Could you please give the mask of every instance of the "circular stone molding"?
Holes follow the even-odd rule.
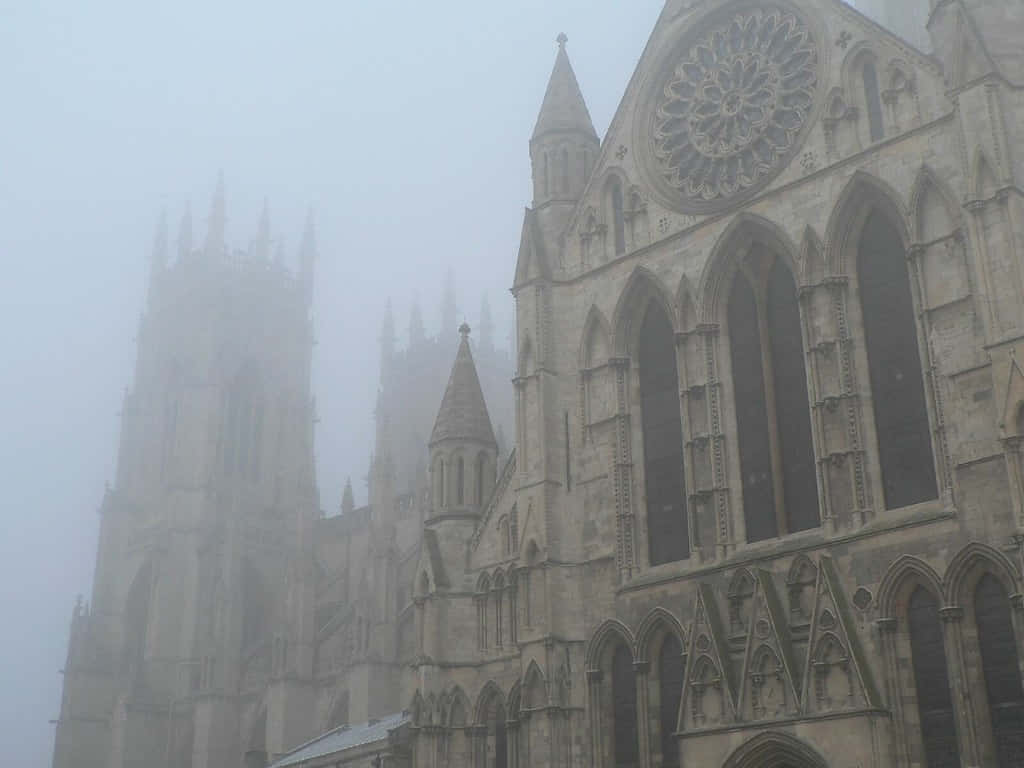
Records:
[[[805,130],[810,124],[819,89],[819,50],[807,22],[794,10],[781,4],[773,3],[756,7],[743,6],[715,16],[684,39],[656,87],[649,145],[660,184],[682,208],[700,212],[720,209],[756,193],[780,172],[798,147]]]

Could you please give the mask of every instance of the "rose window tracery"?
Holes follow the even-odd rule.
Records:
[[[653,127],[653,153],[664,181],[691,205],[706,206],[729,200],[752,191],[771,180],[791,154],[810,118],[818,85],[818,51],[807,25],[793,13],[779,8],[741,10],[717,24],[688,47],[670,75],[660,96]]]

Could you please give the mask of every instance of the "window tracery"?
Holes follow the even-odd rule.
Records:
[[[645,314],[639,337],[639,378],[650,564],[655,565],[686,559],[690,554],[687,501],[683,464],[682,431],[674,333],[669,319],[658,305],[652,303]]]
[[[728,305],[728,322],[747,540],[753,542],[820,526],[816,467],[811,432],[810,412],[801,324],[793,276],[783,262],[761,248],[736,272]]]
[[[801,133],[809,122],[818,87],[818,48],[805,21],[788,10],[771,6],[761,9],[740,10],[703,33],[686,48],[665,84],[658,103],[653,133],[653,152],[662,178],[691,208],[723,203],[756,191],[777,174],[796,147]]]

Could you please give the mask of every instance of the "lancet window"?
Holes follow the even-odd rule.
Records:
[[[917,587],[911,596],[907,611],[911,656],[918,706],[922,743],[928,768],[952,768],[959,765],[954,714],[937,599],[923,587]]]
[[[615,768],[636,768],[639,760],[636,685],[631,653],[626,645],[620,644],[616,649],[612,658],[612,690],[614,726],[614,752]]]
[[[758,541],[820,526],[816,467],[811,432],[810,411],[799,309],[793,275],[781,260],[760,248],[738,271],[734,279],[728,305],[728,320],[747,541]]]
[[[937,498],[937,483],[912,294],[904,247],[899,233],[885,216],[876,211],[869,216],[859,243],[857,270],[884,496],[887,509],[898,508]]]
[[[674,332],[666,314],[658,305],[652,304],[646,311],[639,337],[639,374],[650,563],[654,565],[685,559],[690,555],[685,481],[683,471],[682,433]]]

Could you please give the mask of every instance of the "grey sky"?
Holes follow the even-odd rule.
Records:
[[[412,297],[419,294],[430,333],[437,330],[439,288],[447,265],[455,268],[460,313],[473,322],[485,291],[503,330],[511,323],[509,294],[522,212],[530,197],[527,143],[554,58],[556,33],[568,32],[570,54],[599,132],[605,130],[661,6],[660,0],[523,0],[514,3],[460,2],[174,2],[0,0],[0,334],[4,378],[0,379],[0,499],[0,613],[6,624],[0,648],[0,732],[7,766],[49,766],[53,731],[47,720],[57,716],[68,623],[75,593],[90,593],[99,500],[114,468],[121,396],[133,373],[135,332],[144,297],[146,263],[159,210],[167,208],[173,234],[185,200],[191,200],[197,237],[201,237],[217,171],[223,168],[227,186],[230,245],[244,247],[254,234],[262,200],[269,197],[274,235],[283,236],[293,256],[307,205],[316,210],[321,257],[314,304],[317,335],[313,380],[320,413],[316,444],[322,507],[334,509],[349,472],[362,502],[377,373],[376,338],[386,299],[394,299],[399,330],[404,331]]]

